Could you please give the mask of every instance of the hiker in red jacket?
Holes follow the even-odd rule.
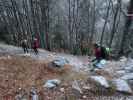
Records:
[[[33,44],[33,48],[36,55],[38,54],[39,42],[37,38],[34,38]]]
[[[98,63],[101,59],[101,50],[99,45],[98,44],[94,44],[94,54],[96,58],[93,60],[92,59],[93,62],[97,60]]]

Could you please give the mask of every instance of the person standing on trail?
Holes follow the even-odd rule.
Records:
[[[92,60],[92,62],[95,62],[95,60],[98,64],[102,58],[101,57],[101,49],[99,45],[98,44],[94,44],[93,46],[94,50],[95,59]]]
[[[28,53],[28,44],[26,39],[22,40],[22,41],[21,45],[24,51],[24,53]]]
[[[93,48],[95,59],[94,59],[91,61],[93,66],[92,67],[91,71],[94,71],[96,67],[97,68],[101,67],[100,61],[101,63],[102,57],[101,49],[100,45],[99,45],[95,43],[94,45],[93,43]]]
[[[94,50],[95,59],[92,60],[93,65],[94,67],[99,68],[103,67],[103,66],[106,62],[107,59],[108,61],[110,54],[110,48],[107,48],[103,46],[101,46],[95,43],[93,46]]]
[[[33,43],[33,49],[36,55],[38,54],[39,42],[37,38],[34,38]]]

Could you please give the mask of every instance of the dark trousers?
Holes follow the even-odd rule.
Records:
[[[96,58],[91,61],[93,62],[97,61],[98,64],[100,62],[102,58]]]
[[[37,56],[38,54],[38,49],[36,48],[34,48],[34,51]]]
[[[28,53],[28,48],[27,47],[23,47],[24,53]]]
[[[97,64],[101,62],[100,61],[103,59],[101,58],[96,58],[92,60],[94,68],[95,67],[96,67]],[[94,62],[95,62],[95,63],[94,64]]]

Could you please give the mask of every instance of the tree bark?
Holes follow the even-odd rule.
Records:
[[[132,17],[126,16],[125,26],[124,29],[122,38],[120,48],[119,54],[122,55],[120,54],[124,54],[124,47],[126,46],[126,42],[129,30],[130,27],[132,22]],[[130,0],[129,7],[128,8],[128,12],[127,10],[128,14],[133,14],[133,0]]]

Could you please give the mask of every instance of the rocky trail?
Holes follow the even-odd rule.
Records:
[[[45,50],[40,49],[39,51],[39,55],[35,55],[32,51],[28,54],[23,54],[23,50],[21,48],[13,46],[6,45],[4,44],[0,44],[0,82],[1,80],[0,87],[0,94],[1,100],[133,100],[132,93],[133,95],[133,59],[129,58],[123,57],[118,61],[107,61],[103,68],[102,69],[98,69],[93,72],[90,71],[91,67],[91,62],[90,64],[87,56],[76,56],[68,54],[61,53],[49,52]]]
[[[60,57],[63,58],[67,59],[73,67],[74,67],[78,70],[81,68],[86,67],[88,64],[88,57],[86,56],[75,56],[63,53],[59,53],[51,52],[41,49],[39,51],[39,55],[35,55],[33,51],[31,50],[29,50],[30,53],[26,55],[27,56],[29,56],[34,59],[41,60],[52,60]],[[22,48],[18,47],[11,46],[2,44],[0,44],[0,53],[14,55],[25,56],[24,52],[23,54],[23,52]]]

